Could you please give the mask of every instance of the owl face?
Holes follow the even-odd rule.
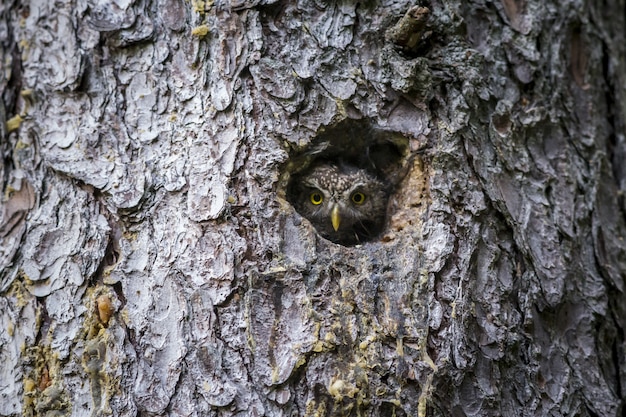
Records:
[[[335,242],[345,244],[354,244],[373,237],[379,233],[384,223],[387,199],[384,183],[374,175],[365,170],[350,165],[325,163],[316,165],[298,179],[296,185],[298,190],[295,203],[299,213],[309,220],[323,237]]]

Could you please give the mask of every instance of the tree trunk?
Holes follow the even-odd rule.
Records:
[[[0,415],[235,416],[623,416],[626,393],[625,343],[626,193],[626,26],[624,1],[502,1],[391,2],[236,0],[232,2],[164,0],[8,1],[1,4],[2,99],[0,106],[3,197],[0,209]],[[383,176],[391,194],[382,234],[350,246],[329,242],[295,210],[291,188],[317,160],[358,160]]]

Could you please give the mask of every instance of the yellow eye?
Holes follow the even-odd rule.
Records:
[[[358,205],[360,205],[364,203],[366,198],[364,194],[360,192],[356,192],[352,194],[351,198],[352,202]]]
[[[312,192],[310,195],[310,200],[312,204],[317,205],[321,204],[323,200],[323,197],[321,193],[319,192]]]

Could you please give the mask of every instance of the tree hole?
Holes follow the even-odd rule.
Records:
[[[320,132],[307,148],[292,157],[286,169],[288,176],[286,197],[300,215],[309,220],[320,236],[333,242],[348,246],[358,244],[377,239],[385,228],[389,198],[406,172],[406,162],[409,152],[408,139],[400,134],[382,129],[362,120],[346,120]]]

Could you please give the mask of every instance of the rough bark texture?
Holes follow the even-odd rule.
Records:
[[[434,1],[416,6],[410,1],[204,1],[161,0],[13,1],[0,3],[1,84],[0,331],[0,415],[351,416],[620,416],[626,412],[625,303],[626,56],[625,1]],[[376,154],[381,139],[396,146],[394,190],[383,237],[350,248],[323,240],[289,203],[288,179],[318,156],[342,157],[331,153]]]

